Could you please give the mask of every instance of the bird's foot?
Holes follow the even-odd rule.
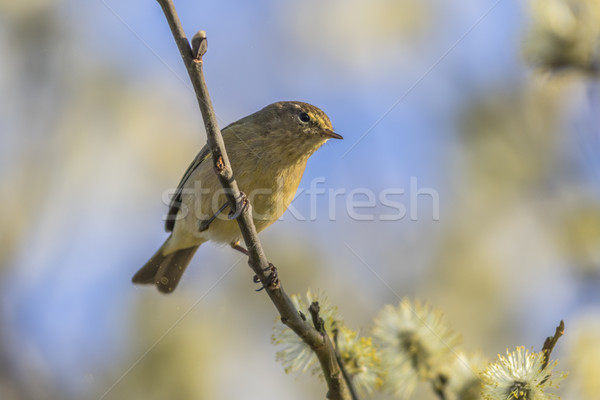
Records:
[[[276,267],[271,263],[269,261],[269,266],[262,270],[265,272],[270,271],[270,273],[267,277],[267,282],[263,283],[262,287],[256,290],[257,292],[267,288],[275,289],[275,288],[279,287],[280,282],[278,276]],[[253,283],[258,283],[262,281],[260,279],[256,274],[253,278]]]
[[[242,253],[247,256],[249,256],[249,254],[248,250],[241,246],[240,247],[239,241],[237,241],[230,244],[233,249],[238,251]]]
[[[230,203],[226,202],[219,208],[216,213],[215,213],[208,219],[199,221],[199,232],[202,232],[207,230],[212,222],[216,219],[218,215],[222,213],[224,210],[229,204]]]
[[[230,212],[228,215],[228,219],[232,220],[238,218],[245,210],[248,206],[248,200],[246,194],[240,191],[240,196],[236,203],[235,208],[235,212]],[[227,200],[209,219],[199,221],[199,225],[198,227],[200,233],[207,230],[212,222],[231,204]]]
[[[228,216],[229,219],[232,220],[237,219],[245,210],[248,206],[248,201],[247,197],[245,193],[240,191],[240,195],[238,199],[236,199],[235,210],[230,212]]]

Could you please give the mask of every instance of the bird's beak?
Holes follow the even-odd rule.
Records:
[[[344,138],[340,135],[336,133],[331,130],[327,129],[326,129],[322,131],[322,134],[324,137],[336,139],[342,139]]]

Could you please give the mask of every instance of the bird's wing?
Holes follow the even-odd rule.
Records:
[[[171,233],[174,227],[178,212],[181,205],[181,200],[183,189],[187,181],[196,169],[204,162],[212,156],[207,144],[205,145],[192,162],[183,176],[172,198],[170,203],[168,215],[165,222],[165,230]]]

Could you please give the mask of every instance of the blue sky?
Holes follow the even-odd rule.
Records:
[[[482,2],[462,0],[449,3],[431,0],[429,18],[415,35],[398,36],[367,49],[347,31],[348,43],[332,46],[325,35],[332,32],[305,15],[306,43],[293,25],[299,5],[270,1],[251,2],[233,1],[209,2],[178,1],[176,5],[189,38],[198,28],[208,31],[209,47],[204,69],[221,127],[274,101],[295,99],[310,102],[327,111],[336,130],[346,138],[341,142],[329,142],[310,159],[301,187],[306,189],[314,178],[326,176],[325,188],[368,188],[376,192],[389,187],[408,188],[411,177],[417,177],[421,187],[434,187],[440,194],[443,220],[453,208],[455,173],[451,168],[457,145],[457,115],[476,94],[499,87],[519,88],[532,74],[519,57],[526,17],[522,3],[507,0]],[[38,220],[18,254],[3,295],[3,308],[12,327],[10,338],[28,344],[31,358],[53,366],[48,369],[51,379],[77,393],[87,387],[81,376],[111,364],[115,356],[129,358],[127,322],[140,288],[132,289],[128,278],[165,238],[159,218],[166,210],[160,202],[160,191],[143,189],[148,197],[126,195],[144,177],[143,164],[115,149],[99,135],[98,151],[104,153],[88,161],[97,165],[94,176],[75,177],[83,192],[70,193],[72,181],[59,174],[53,176],[55,190],[40,205]],[[169,90],[152,92],[158,98],[167,95],[190,121],[199,121],[187,76],[158,3],[106,1],[66,2],[53,10],[62,28],[76,36],[56,45],[74,60],[73,74],[82,75],[110,71],[127,87],[140,88],[152,85]],[[362,230],[384,236],[397,231],[400,239],[411,230],[431,232],[432,244],[442,228],[429,220],[416,224],[406,220],[378,229],[344,219],[340,225],[327,222],[327,198],[318,198],[318,219],[308,225],[285,216],[279,232],[294,228],[320,242],[333,237],[339,240],[337,249],[319,248],[330,257],[347,241],[352,242]],[[220,264],[222,248],[202,249],[208,261]],[[309,197],[301,195],[293,205],[303,214],[309,214]],[[354,31],[359,36],[376,29],[377,24],[367,20]],[[201,128],[186,139],[201,147],[205,140]],[[430,255],[412,256],[424,264]],[[181,160],[182,174],[189,161]],[[11,136],[2,139],[11,148]],[[173,176],[171,184],[176,185],[180,176]],[[208,279],[219,275],[211,269]],[[335,204],[343,209],[343,197]],[[315,7],[315,2],[307,2],[304,7]],[[73,194],[80,201],[72,204]],[[593,172],[599,166],[589,164]]]

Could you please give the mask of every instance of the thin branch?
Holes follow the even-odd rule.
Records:
[[[335,328],[333,330],[335,349],[335,355],[342,372],[344,378],[348,386],[353,400],[357,400],[359,399],[355,386],[354,388],[353,378],[348,372],[344,364],[343,360],[339,351],[338,338],[339,329]]]
[[[547,337],[542,348],[544,359],[541,369],[542,370],[546,368],[549,362],[551,354],[559,338],[564,334],[564,330],[565,326],[562,319],[559,324],[556,328],[554,336]]]
[[[268,295],[280,314],[282,322],[295,332],[317,355],[328,387],[327,398],[334,400],[351,400],[350,393],[342,375],[331,340],[312,327],[295,308],[291,300],[284,291],[280,282],[271,268],[260,243],[252,217],[251,205],[247,203],[237,221],[249,254],[249,265],[265,287]],[[225,147],[216,119],[206,85],[203,73],[202,51],[206,51],[206,36],[202,37],[201,50],[194,55],[178,17],[172,0],[157,0],[163,10],[193,85],[206,129],[208,145],[212,152],[215,171],[224,189],[232,210],[238,210],[243,197],[234,178]]]

